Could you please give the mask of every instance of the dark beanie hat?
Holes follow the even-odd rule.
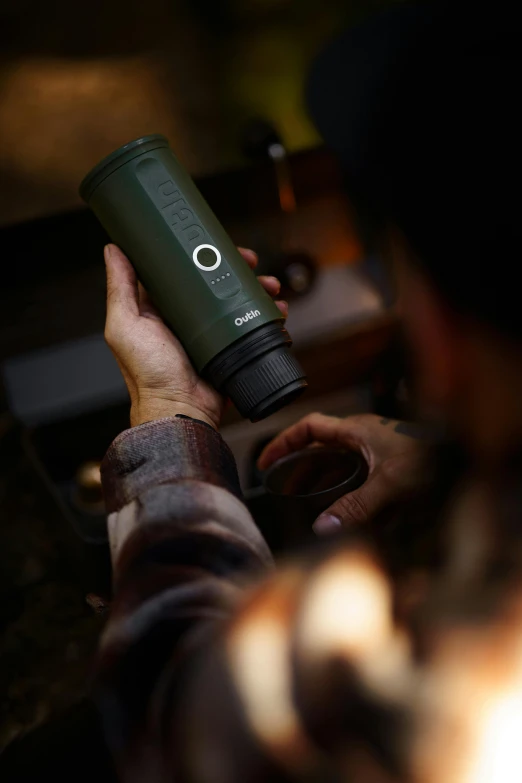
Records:
[[[518,288],[519,269],[522,259],[520,236],[522,228],[522,112],[520,107],[522,88],[521,24],[514,4],[489,4],[489,11],[478,4],[439,3],[401,6],[347,32],[328,47],[316,61],[308,84],[308,101],[311,113],[326,142],[337,152],[348,175],[364,189],[382,213],[396,222],[408,239],[418,259],[451,306],[517,338],[522,337],[522,305]]]

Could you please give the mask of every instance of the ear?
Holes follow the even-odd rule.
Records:
[[[400,305],[407,336],[412,350],[417,376],[417,389],[421,402],[430,407],[446,410],[454,399],[460,383],[465,361],[465,353],[460,350],[461,335],[457,318],[445,304],[427,278],[420,272],[414,269],[409,269],[400,275]]]

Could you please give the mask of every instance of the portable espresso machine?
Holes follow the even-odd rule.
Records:
[[[243,416],[255,421],[265,418],[297,397],[307,386],[305,374],[290,352],[291,341],[278,308],[261,286],[187,173],[177,160],[163,135],[150,135],[136,140],[120,148],[99,163],[81,182],[80,194],[96,215],[114,242],[126,253],[162,316],[182,343],[198,372],[218,390],[230,398]]]

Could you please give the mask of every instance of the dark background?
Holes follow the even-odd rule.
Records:
[[[68,1],[4,0],[0,5],[0,226],[78,206],[77,183],[100,158],[135,137],[158,132],[166,135],[180,158],[194,175],[208,174],[245,164],[240,141],[246,122],[255,115],[274,121],[290,151],[316,146],[320,140],[307,117],[301,93],[309,62],[334,33],[383,7],[394,5],[393,0],[166,0],[144,0],[72,2]]]

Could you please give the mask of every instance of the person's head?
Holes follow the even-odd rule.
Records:
[[[488,13],[471,6],[458,12],[438,7],[412,6],[387,14],[349,34],[321,57],[311,77],[310,102],[319,128],[341,155],[349,175],[362,183],[392,228],[403,318],[415,361],[419,396],[424,405],[441,411],[477,453],[493,456],[522,441],[522,406],[517,405],[522,392],[522,304],[518,285],[520,245],[519,227],[522,210],[522,114],[518,107],[522,72],[522,61],[519,50],[520,28],[513,13],[501,12],[497,6]],[[337,106],[332,108],[333,95],[324,90],[326,73],[337,74]],[[340,88],[344,74],[354,85],[345,93]]]

